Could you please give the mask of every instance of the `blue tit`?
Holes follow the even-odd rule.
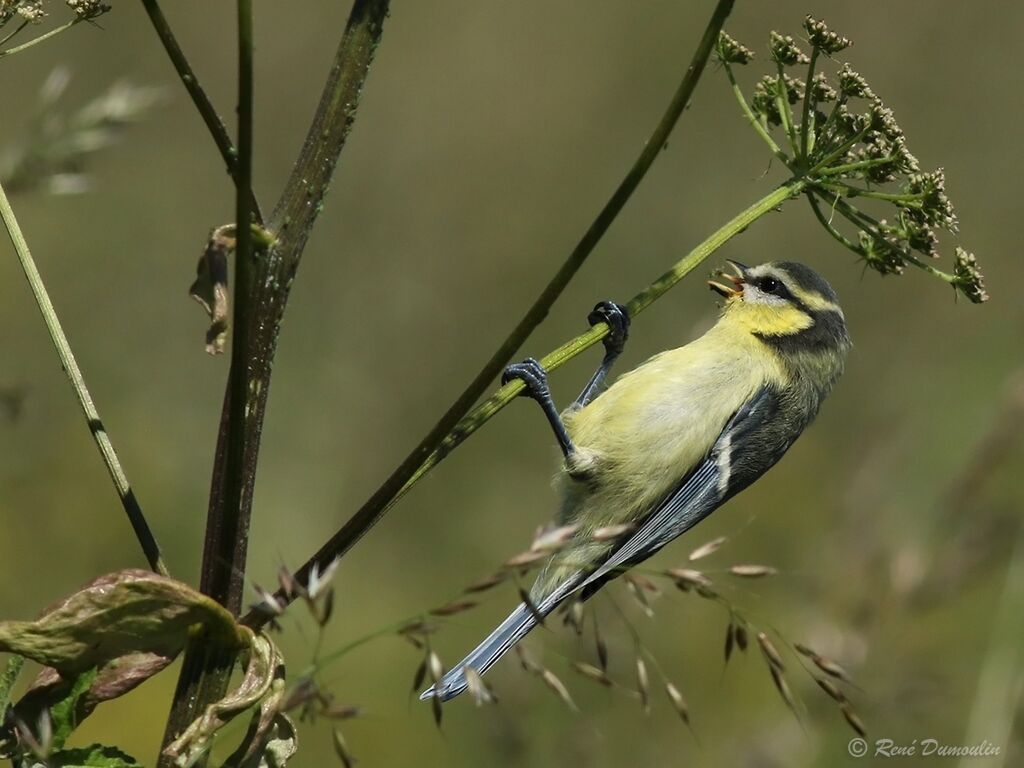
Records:
[[[576,403],[560,415],[552,400],[543,368],[534,360],[508,367],[505,377],[523,379],[526,394],[541,403],[565,455],[559,482],[562,502],[557,524],[576,527],[571,540],[545,562],[528,597],[473,651],[420,697],[450,700],[467,688],[466,667],[483,674],[542,619],[566,601],[584,600],[630,567],[647,559],[760,477],[781,458],[809,424],[840,375],[851,344],[836,293],[820,275],[800,263],[778,262],[751,267],[730,261],[735,271],[708,285],[725,298],[719,319],[709,331],[685,346],[655,355],[602,392],[605,374],[622,347],[628,331],[628,316],[623,307],[607,302],[598,305],[590,319],[610,324],[604,361]],[[624,531],[616,540],[593,535],[599,529]]]

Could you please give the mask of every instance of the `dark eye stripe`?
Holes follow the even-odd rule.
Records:
[[[755,281],[755,285],[765,293],[779,297],[786,300],[793,301],[794,299],[793,295],[783,281],[770,275],[759,278]]]

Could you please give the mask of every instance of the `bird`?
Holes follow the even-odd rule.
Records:
[[[571,531],[571,538],[545,561],[528,596],[487,638],[419,697],[448,701],[467,689],[467,667],[482,675],[553,610],[570,601],[585,600],[630,567],[647,559],[758,479],[784,455],[817,414],[822,403],[842,373],[851,343],[837,295],[825,279],[806,265],[788,261],[770,262],[751,267],[728,259],[732,272],[719,270],[707,284],[724,299],[717,322],[706,333],[682,347],[659,353],[605,387],[605,378],[628,338],[630,321],[626,307],[609,301],[599,303],[588,317],[591,325],[604,321],[609,326],[603,361],[576,401],[562,414],[553,403],[544,367],[532,359],[507,366],[502,381],[522,380],[524,395],[539,402],[553,430],[564,458],[558,482],[562,502],[555,522]],[[598,531],[622,531],[617,537],[595,536]]]

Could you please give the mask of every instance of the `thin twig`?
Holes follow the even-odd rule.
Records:
[[[342,555],[355,544],[367,529],[365,521],[379,519],[415,484],[457,447],[516,398],[523,386],[521,381],[515,380],[503,386],[461,420],[442,441],[440,446],[425,458],[405,483],[391,499],[382,502],[377,493],[296,572],[300,582],[315,565],[321,567]],[[693,249],[674,266],[630,300],[627,305],[630,315],[635,316],[646,309],[733,237],[741,233],[756,220],[775,210],[786,201],[801,194],[809,182],[802,176],[790,180],[739,214]],[[549,371],[555,370],[605,337],[609,330],[606,324],[600,323],[541,358],[540,363]],[[262,627],[266,622],[266,616],[251,610],[241,621],[252,627]],[[290,598],[279,591],[274,596],[285,605]],[[383,509],[377,510],[374,505],[384,503]]]
[[[66,31],[77,24],[85,20],[85,18],[77,15],[75,18],[43,34],[17,46],[1,51],[0,52],[0,58],[23,51]]]
[[[93,437],[138,540],[152,570],[166,576],[169,572],[162,559],[159,546],[146,520],[99,415],[41,277],[5,192],[0,185],[0,213],[12,242],[63,367],[72,385]]]
[[[321,551],[344,552],[380,519],[420,468],[439,447],[453,429],[484,393],[526,339],[543,320],[565,288],[589,256],[632,195],[658,156],[691,97],[717,41],[719,33],[733,7],[733,0],[719,0],[681,82],[667,108],[634,164],[571,253],[520,321],[471,382],[430,431],[370,498]],[[300,580],[307,576],[314,563],[326,562],[315,555],[298,573]]]
[[[766,128],[757,117],[749,105],[736,79],[731,66],[728,62],[723,62],[723,66],[732,91],[744,115],[754,130],[770,149],[775,157],[790,168],[790,158],[779,146],[774,140]]]
[[[206,94],[176,39],[166,18],[157,0],[141,0],[144,8],[172,64],[205,124],[219,151],[230,176],[238,185],[238,159],[236,150],[224,124],[212,103]],[[254,192],[251,198],[252,210],[258,223],[262,223],[263,216]]]

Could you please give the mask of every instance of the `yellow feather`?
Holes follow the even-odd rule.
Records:
[[[562,521],[582,525],[578,543],[557,559],[538,582],[538,594],[576,568],[600,557],[612,545],[587,541],[587,533],[601,527],[635,521],[648,511],[706,456],[731,416],[767,382],[784,383],[787,375],[777,355],[750,333],[747,322],[729,308],[712,330],[686,346],[658,354],[617,380],[610,388],[585,407],[565,412],[562,417],[578,451],[560,477],[563,495]]]

